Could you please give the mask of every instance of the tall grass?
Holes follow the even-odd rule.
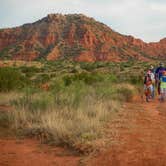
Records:
[[[116,111],[118,111],[120,107],[120,103],[121,99],[118,97],[123,96],[127,101],[131,94],[132,88],[125,84],[123,86],[112,84],[101,83],[92,85],[86,85],[84,82],[78,81],[68,86],[57,87],[49,92],[36,92],[32,90],[28,90],[24,95],[10,102],[15,107],[14,111],[11,111],[9,117],[11,123],[16,130],[21,129],[23,133],[31,136],[35,136],[41,139],[42,141],[54,144],[62,145],[66,145],[81,151],[84,149],[86,151],[94,150],[89,148],[81,148],[87,144],[90,146],[93,144],[93,140],[97,139],[101,137],[101,130],[104,124],[110,120]],[[127,88],[122,90],[122,87]],[[126,89],[128,90],[126,94]],[[114,95],[119,93],[119,95]]]
[[[19,92],[15,91],[10,91],[12,92],[0,92],[0,105],[4,105],[4,106],[6,105],[10,105],[10,103],[14,98],[15,100],[20,98],[23,94]]]
[[[68,96],[68,103],[64,105],[60,104],[59,106],[55,101],[53,104],[54,97],[49,94],[45,94],[45,98],[44,100],[42,94],[40,97],[33,95],[29,101],[26,100],[26,104],[22,104],[25,98],[20,98],[20,100],[15,101],[11,102],[15,105],[14,111],[10,112],[9,119],[15,129],[20,129],[26,134],[32,136],[36,136],[42,140],[42,141],[60,145],[66,145],[79,150],[81,148],[77,146],[83,145],[96,139],[101,137],[101,129],[103,124],[107,122],[113,113],[118,110],[119,106],[115,101],[106,101],[108,102],[96,101],[93,96],[89,96],[84,100],[82,99],[76,107],[74,102],[72,97]],[[47,100],[47,105],[45,105],[45,100]],[[74,103],[74,105],[69,104]]]

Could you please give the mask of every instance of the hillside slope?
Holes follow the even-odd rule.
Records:
[[[131,36],[122,35],[116,32],[109,27],[101,23],[96,21],[92,18],[87,17],[81,14],[62,15],[60,14],[51,14],[46,17],[34,23],[30,24],[26,24],[20,27],[4,29],[0,29],[0,59],[27,60],[27,61],[36,60],[42,58],[49,60],[55,60],[59,58],[63,58],[67,57],[79,61],[125,61],[134,59],[139,60],[146,61],[152,59],[159,59],[166,58],[166,38],[157,43],[146,43],[142,41]]]

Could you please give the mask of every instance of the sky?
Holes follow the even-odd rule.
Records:
[[[22,24],[34,22],[46,16],[51,13],[60,13],[64,14],[81,13],[86,15],[90,17],[94,17],[96,20],[104,23],[111,27],[114,30],[122,34],[129,35],[139,38],[147,42],[154,42],[158,41],[166,36],[166,0],[0,0],[0,28],[13,27],[22,25]]]

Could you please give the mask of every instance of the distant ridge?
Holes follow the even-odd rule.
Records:
[[[71,14],[67,15],[57,14],[50,14],[42,19],[30,24],[25,24],[19,27],[14,28],[0,29],[0,59],[23,60],[30,61],[40,59],[44,59],[53,61],[62,58],[69,58],[78,61],[86,61],[90,62],[99,61],[112,61],[116,62],[121,61],[136,60],[147,61],[152,60],[166,59],[166,38],[159,41],[161,42],[146,43],[139,39],[135,39],[134,37],[130,36],[123,35],[116,32],[106,25],[86,16],[82,14]]]

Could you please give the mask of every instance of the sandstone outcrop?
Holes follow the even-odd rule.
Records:
[[[134,37],[130,36],[121,35],[102,23],[96,21],[92,18],[87,17],[81,14],[62,15],[60,14],[51,14],[46,17],[38,21],[31,24],[26,24],[20,27],[4,29],[0,29],[0,59],[4,59],[25,60],[30,61],[42,58],[51,61],[57,60],[58,58],[65,57],[71,58],[78,61],[86,61],[90,62],[97,61],[118,61],[139,60],[146,61],[154,59],[162,59],[166,58],[166,37],[158,42],[146,43],[139,39],[135,39]]]

